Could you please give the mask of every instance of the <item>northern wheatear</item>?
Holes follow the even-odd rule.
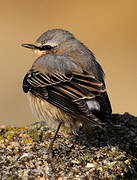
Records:
[[[28,48],[33,49],[36,54],[38,58],[34,62],[31,68],[27,73],[24,78],[23,83],[23,89],[25,93],[28,93],[31,106],[33,111],[37,117],[37,119],[46,121],[49,128],[55,128],[56,132],[54,138],[49,147],[51,149],[54,141],[59,130],[61,125],[70,130],[71,131],[78,129],[80,125],[88,123],[101,126],[103,122],[110,121],[112,111],[109,99],[107,94],[105,85],[104,80],[104,73],[100,65],[96,60],[92,52],[81,42],[74,37],[74,35],[67,31],[62,29],[52,29],[45,32],[36,40],[37,45],[29,44],[22,44],[22,46]]]

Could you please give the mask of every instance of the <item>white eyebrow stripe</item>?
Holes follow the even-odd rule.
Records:
[[[58,45],[58,43],[54,41],[55,42],[51,41],[53,42],[50,41],[48,41],[42,45],[48,45],[52,47],[54,47]]]

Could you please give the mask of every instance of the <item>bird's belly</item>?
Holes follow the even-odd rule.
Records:
[[[58,125],[58,123],[62,121],[63,126],[68,130],[66,131],[73,131],[77,129],[78,129],[81,124],[81,122],[78,118],[74,117],[68,113],[67,113],[53,105],[49,103],[41,98],[39,98],[35,96],[31,93],[29,91],[28,95],[29,103],[33,114],[34,114],[38,121],[46,121],[47,126],[52,129],[56,129]]]

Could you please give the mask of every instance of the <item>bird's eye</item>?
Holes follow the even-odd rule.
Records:
[[[41,47],[40,50],[51,50],[53,47],[49,45],[45,45]]]

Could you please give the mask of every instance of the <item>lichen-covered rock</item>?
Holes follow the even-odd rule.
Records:
[[[6,126],[0,126],[0,179],[6,180],[23,179],[38,179],[42,180],[47,179],[70,180],[72,179],[77,180],[91,180],[106,179],[110,180],[125,179],[137,179],[137,118],[125,112],[123,115],[113,114],[112,119],[112,124],[106,124],[103,128],[95,127],[85,127],[76,135],[69,135],[62,131],[59,134],[54,144],[52,156],[46,152],[49,143],[53,136],[53,133],[46,127],[44,122],[37,123],[28,127],[18,128]]]

